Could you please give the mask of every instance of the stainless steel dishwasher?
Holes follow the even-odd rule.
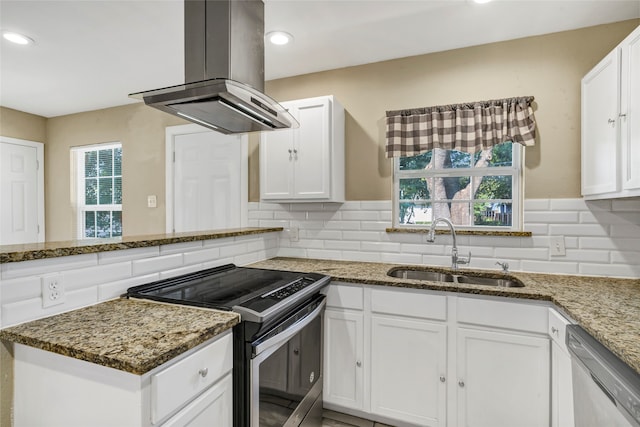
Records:
[[[640,375],[626,364],[578,325],[568,325],[566,335],[566,342],[572,358],[572,367],[575,427],[640,427]]]

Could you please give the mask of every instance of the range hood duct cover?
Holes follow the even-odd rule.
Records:
[[[143,99],[147,105],[226,134],[240,133],[298,127],[297,121],[277,102],[262,92],[264,88],[264,5],[262,0],[184,0],[185,50],[185,84],[129,95],[134,98]]]

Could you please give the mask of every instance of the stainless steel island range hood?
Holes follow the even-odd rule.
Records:
[[[298,127],[296,120],[277,102],[263,93],[264,87],[264,5],[262,0],[184,0],[185,53],[185,84],[154,90],[130,94],[133,98],[142,99],[147,105],[226,134],[240,133]]]

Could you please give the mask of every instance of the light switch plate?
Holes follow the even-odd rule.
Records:
[[[149,208],[156,208],[157,206],[157,199],[155,195],[149,195],[148,198],[147,203]]]
[[[550,256],[566,256],[566,250],[565,245],[564,236],[551,236],[549,240]]]
[[[297,227],[290,227],[289,230],[289,240],[292,242],[298,242],[299,240],[299,228]]]

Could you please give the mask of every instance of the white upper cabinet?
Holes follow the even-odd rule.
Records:
[[[281,103],[301,123],[299,128],[261,133],[260,142],[260,191],[262,200],[278,202],[306,202],[311,201],[344,202],[345,173],[344,154],[344,109],[332,95],[292,101]]]
[[[640,196],[640,26],[626,38],[582,79],[581,157],[582,177],[582,195],[587,199],[602,199]]]

